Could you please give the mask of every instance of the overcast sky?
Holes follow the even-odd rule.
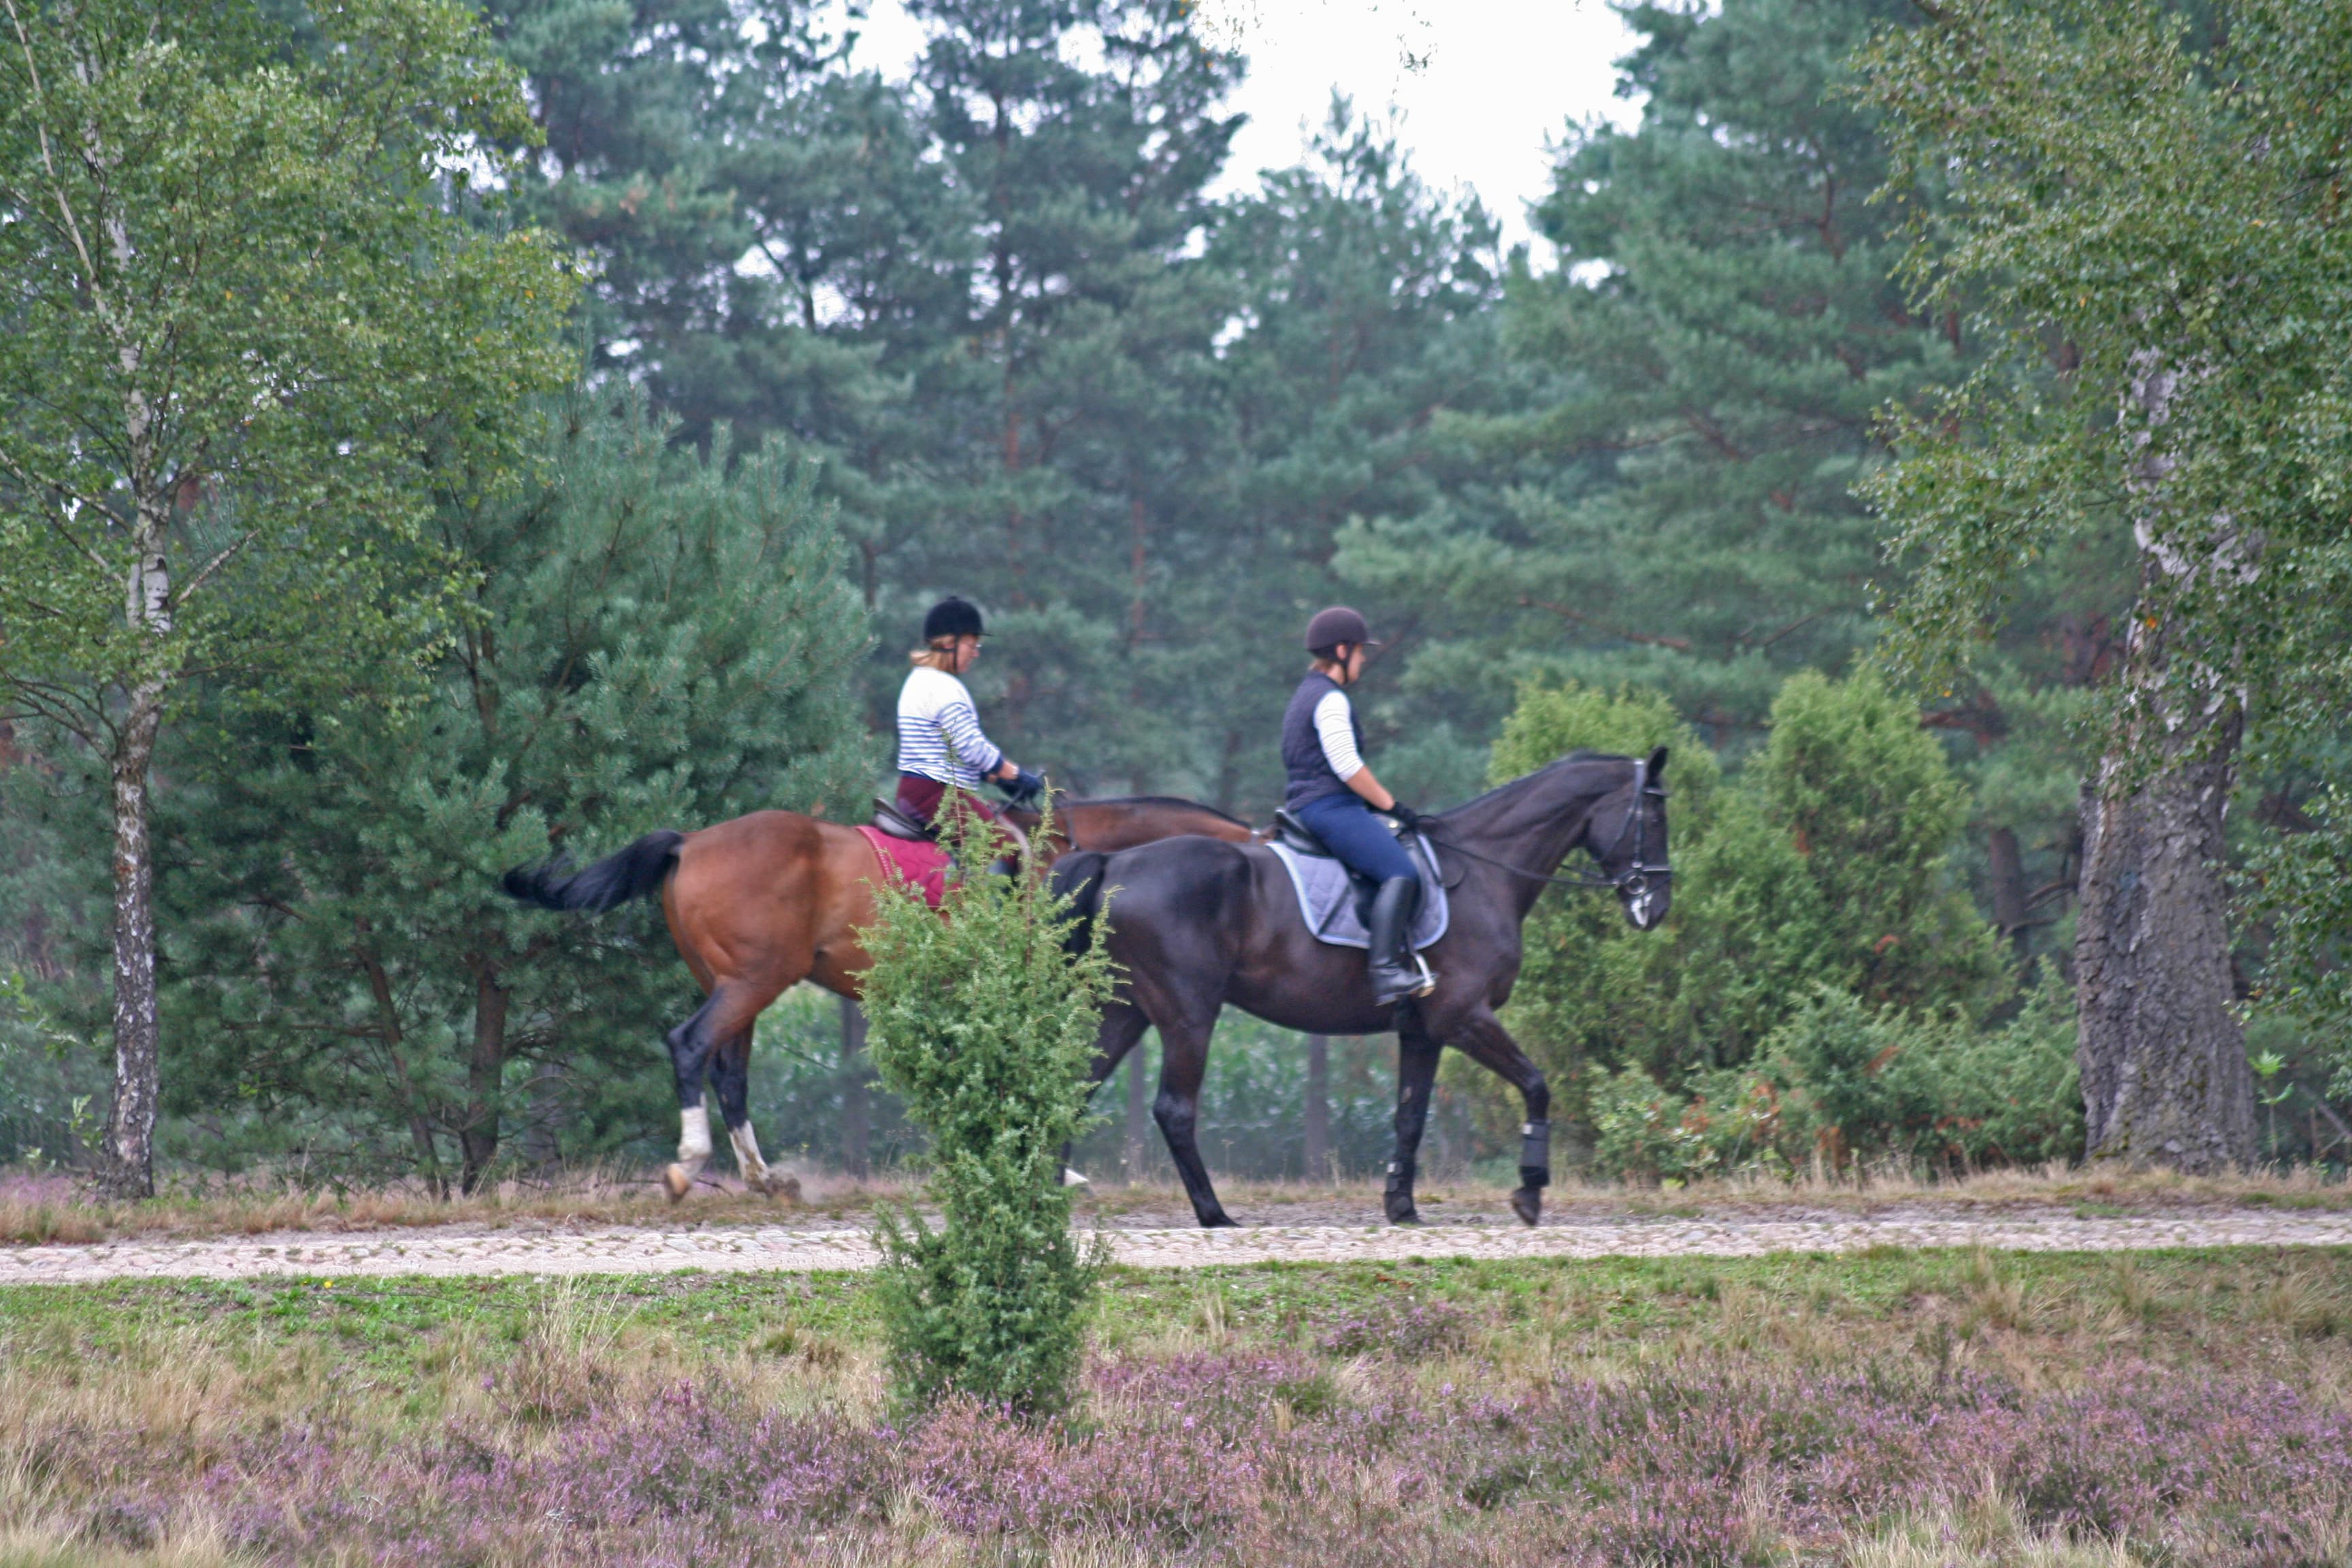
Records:
[[[1302,124],[1320,121],[1335,86],[1365,110],[1399,110],[1401,135],[1422,175],[1433,184],[1473,188],[1503,223],[1507,242],[1528,237],[1526,205],[1547,189],[1546,142],[1571,122],[1600,117],[1628,122],[1638,109],[1613,95],[1613,60],[1632,48],[1630,35],[1602,0],[1199,0],[1202,26],[1214,40],[1239,47],[1250,58],[1249,76],[1233,103],[1251,120],[1239,137],[1224,188],[1246,187],[1260,169],[1295,163],[1303,141]],[[893,0],[874,0],[856,61],[899,77],[922,46],[922,34]]]

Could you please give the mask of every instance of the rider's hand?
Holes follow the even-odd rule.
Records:
[[[1019,803],[1030,801],[1042,795],[1045,785],[1041,776],[1024,768],[1016,768],[1011,780],[996,780],[1000,789],[1010,802]]]
[[[1383,815],[1391,816],[1409,831],[1417,831],[1423,819],[1422,814],[1398,801],[1393,801]]]

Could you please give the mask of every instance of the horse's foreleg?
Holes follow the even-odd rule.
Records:
[[[1527,1226],[1535,1226],[1539,1220],[1542,1189],[1549,1184],[1549,1088],[1542,1073],[1489,1009],[1481,1009],[1450,1043],[1520,1089],[1528,1116],[1523,1127],[1520,1162],[1521,1187],[1511,1194],[1511,1209]]]
[[[1408,1005],[1398,1011],[1399,1074],[1395,1153],[1388,1168],[1384,1201],[1385,1216],[1393,1224],[1419,1224],[1413,1192],[1419,1145],[1423,1138],[1442,1046],[1429,1036],[1416,1007]]]

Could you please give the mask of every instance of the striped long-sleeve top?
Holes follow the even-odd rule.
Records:
[[[952,675],[924,666],[911,669],[903,685],[898,706],[898,771],[971,791],[1001,764],[1003,753],[982,731],[971,698],[961,681]]]

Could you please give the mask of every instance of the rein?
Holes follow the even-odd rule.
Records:
[[[1635,790],[1632,805],[1613,847],[1622,847],[1629,836],[1633,839],[1633,853],[1624,870],[1612,877],[1577,873],[1561,875],[1536,872],[1478,853],[1432,835],[1433,842],[1453,853],[1530,881],[1557,886],[1611,889],[1637,898],[1647,889],[1649,879],[1671,879],[1673,873],[1670,864],[1649,864],[1646,858],[1646,801],[1651,798],[1665,799],[1665,787],[1649,778],[1646,758],[1635,763]]]

